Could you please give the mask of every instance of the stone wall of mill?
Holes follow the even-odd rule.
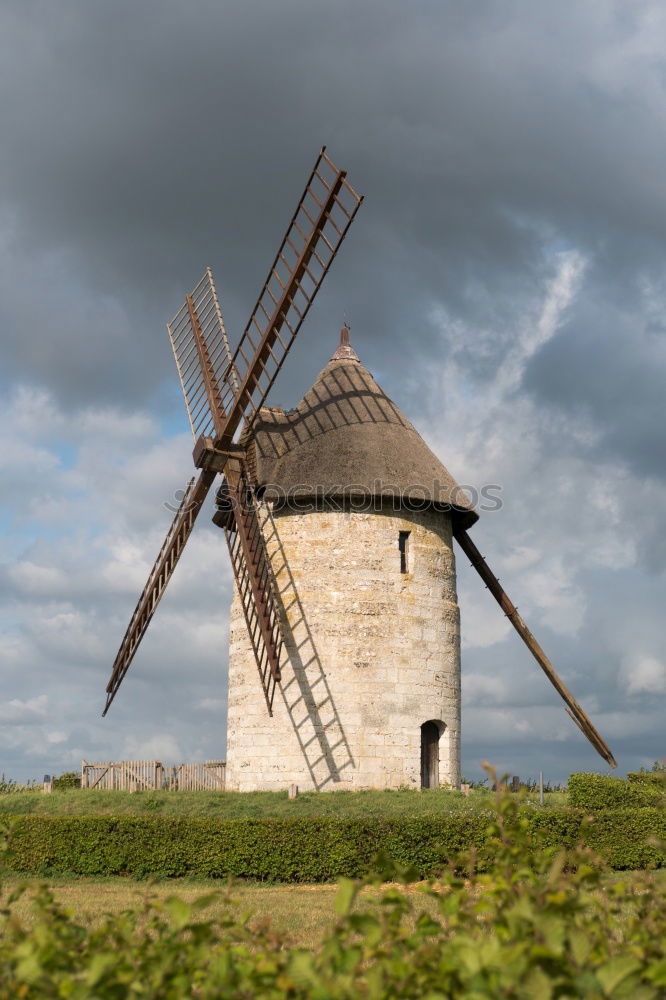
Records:
[[[310,513],[263,507],[264,532],[275,575],[287,641],[282,656],[282,680],[275,694],[272,719],[268,714],[239,599],[234,595],[230,625],[227,789],[278,790],[295,783],[302,790],[421,787],[421,725],[430,719],[440,723],[439,784],[460,784],[460,636],[450,518],[444,513],[428,510],[417,512],[394,510],[388,500],[376,511],[339,510],[335,501]],[[407,573],[401,572],[399,532],[409,532]]]

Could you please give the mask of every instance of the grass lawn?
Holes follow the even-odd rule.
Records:
[[[406,813],[413,815],[432,813],[450,814],[465,810],[488,807],[492,801],[492,792],[474,789],[467,799],[460,792],[444,789],[412,790],[312,792],[301,794],[294,800],[289,800],[286,792],[180,792],[154,791],[128,792],[69,789],[46,794],[40,790],[0,795],[0,814],[20,814],[35,813],[56,815],[127,814],[216,817],[228,819],[299,816],[389,817]],[[545,795],[544,808],[567,805],[567,794],[562,792],[552,792]],[[525,801],[538,806],[538,794],[530,794]]]
[[[167,882],[139,883],[124,878],[102,879],[56,879],[48,879],[58,901],[69,909],[77,921],[89,926],[99,923],[107,913],[117,913],[126,909],[139,907],[145,899],[163,900],[175,895],[190,902],[214,890],[219,893],[218,899],[205,909],[197,912],[197,920],[251,913],[250,926],[268,918],[274,930],[288,934],[291,943],[308,948],[316,947],[335,919],[334,904],[337,886],[283,886],[235,885],[221,890],[219,882],[207,881],[175,880]],[[31,923],[31,894],[44,880],[11,876],[3,880],[3,898],[20,884],[29,886],[27,893],[12,906],[12,911],[27,923]],[[655,872],[635,872],[616,873],[608,876],[609,885],[630,879],[638,886],[666,892],[666,869]],[[421,894],[419,884],[399,888],[413,898],[417,913],[424,910],[436,915],[436,901]],[[363,890],[361,899],[370,904],[378,898],[383,890],[371,888]]]
[[[50,877],[47,884],[53,889],[56,899],[72,913],[76,920],[87,926],[92,926],[102,921],[105,915],[118,913],[124,910],[139,908],[145,899],[164,900],[175,895],[189,903],[214,891],[219,897],[208,907],[197,912],[194,919],[207,919],[233,915],[236,919],[251,912],[250,926],[268,918],[276,930],[288,933],[292,943],[314,948],[335,919],[334,904],[337,886],[287,887],[273,887],[237,885],[228,888],[212,881],[173,880],[168,882],[142,883],[123,878],[67,880]],[[28,892],[12,906],[12,911],[28,924],[33,921],[31,898],[37,885],[45,884],[45,880],[10,876],[3,879],[3,897],[19,885],[28,885]]]

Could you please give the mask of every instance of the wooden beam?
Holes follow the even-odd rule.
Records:
[[[227,415],[223,433],[217,432],[223,446],[232,441],[235,433],[247,408],[252,406],[252,394],[264,369],[265,363],[277,338],[292,303],[300,287],[301,280],[314,253],[318,241],[328,220],[346,176],[346,171],[339,169],[330,188],[326,201],[322,206],[309,237],[290,276],[288,282],[276,304],[272,315],[257,347]],[[294,216],[295,218],[302,203],[303,198]],[[283,357],[278,367],[284,362]]]
[[[565,702],[569,714],[598,753],[614,769],[617,764],[610,749],[595,728],[587,715],[557,674],[545,653],[527,626],[467,532],[462,528],[454,525],[453,534],[459,544],[495,599],[503,610],[549,680]]]

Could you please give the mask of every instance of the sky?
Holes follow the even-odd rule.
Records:
[[[272,393],[273,405],[295,406],[334,350],[344,314],[359,356],[461,484],[501,486],[502,509],[483,514],[472,536],[565,680],[608,742],[623,773],[665,756],[666,648],[664,629],[666,546],[665,380],[666,374],[666,8],[658,2],[482,0],[464,4],[450,0],[244,0],[117,0],[113,2],[8,0],[0,8],[0,411],[0,771],[18,780],[79,768],[82,760],[154,759],[174,762],[224,758],[228,613],[232,583],[223,539],[205,510],[112,710],[101,719],[107,677],[131,612],[172,516],[168,507],[191,474],[191,437],[165,326],[208,265],[212,268],[232,344],[238,340],[319,148],[323,143],[365,201]],[[473,571],[459,558],[459,596],[462,616],[463,772],[478,780],[483,759],[510,773],[559,781],[578,769],[607,771]]]

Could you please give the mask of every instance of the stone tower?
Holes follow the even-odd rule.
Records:
[[[402,413],[382,391],[349,344],[347,329],[342,330],[340,346],[295,410],[264,409],[255,425],[249,449],[250,468],[262,495],[261,518],[274,574],[286,643],[281,659],[282,678],[275,695],[272,718],[268,716],[238,594],[233,599],[230,627],[227,787],[233,790],[280,790],[295,782],[301,790],[455,786],[460,782],[460,633],[451,527],[453,517],[470,526],[477,517],[462,491]]]

